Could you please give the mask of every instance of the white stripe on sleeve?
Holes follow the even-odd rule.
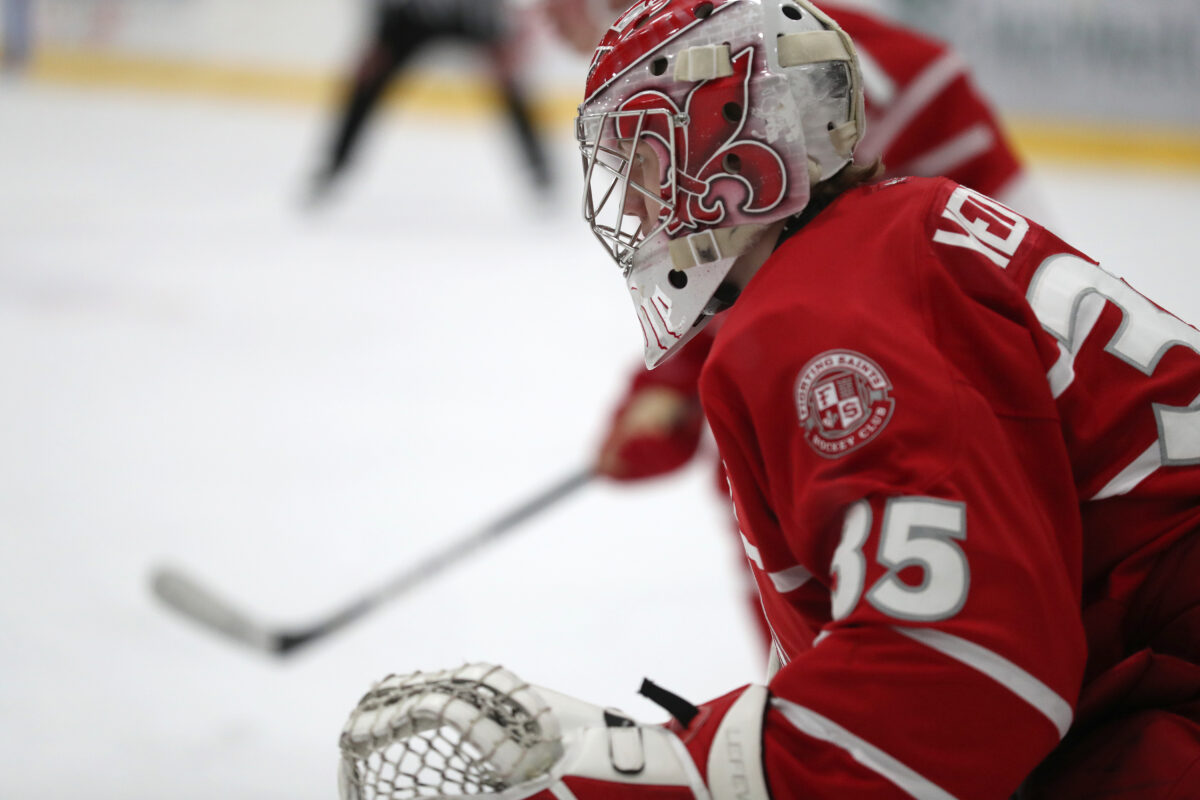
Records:
[[[908,162],[894,173],[906,175],[946,175],[977,157],[989,151],[996,141],[993,131],[987,124],[981,122],[970,127],[948,140]]]
[[[763,569],[763,563],[759,549],[750,542],[743,533],[741,537],[746,554],[750,561],[756,565],[759,569]]]
[[[741,537],[746,554],[750,561],[757,567],[765,572],[770,579],[776,591],[782,594],[792,591],[802,586],[813,577],[811,572],[800,564],[785,569],[772,572],[766,572],[760,550],[749,541],[743,533]]]
[[[875,106],[884,107],[889,106],[895,97],[897,87],[894,81],[870,54],[860,46],[857,51],[863,84],[863,90],[865,94]]]
[[[812,578],[811,572],[801,565],[797,565],[788,569],[767,573],[777,591],[782,594],[792,591],[802,586]]]
[[[1073,720],[1073,712],[1069,703],[1045,684],[1012,662],[997,653],[967,640],[935,629],[893,627],[897,632],[970,667],[990,678],[1022,699],[1047,718],[1056,727],[1060,739],[1065,736]]]
[[[898,760],[814,711],[781,698],[773,698],[771,704],[795,727],[808,736],[830,743],[843,749],[857,762],[881,776],[917,800],[956,800],[953,796]]]
[[[1089,500],[1096,501],[1126,494],[1136,488],[1139,484],[1162,466],[1161,449],[1160,441],[1156,439],[1154,443],[1116,475],[1095,495]]]
[[[914,79],[870,126],[862,144],[858,149],[857,161],[867,163],[882,155],[913,119],[954,80],[965,72],[966,65],[959,55],[953,51],[947,51]]]

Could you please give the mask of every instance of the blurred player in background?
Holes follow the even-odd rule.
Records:
[[[857,161],[868,164],[880,158],[885,168],[884,178],[906,175],[947,177],[1044,220],[1045,215],[1023,167],[992,108],[971,82],[964,60],[946,44],[882,19],[832,2],[822,4],[857,46],[865,91],[866,133],[857,150]],[[678,356],[654,371],[635,368],[625,395],[617,406],[597,457],[597,472],[618,481],[634,481],[664,475],[684,466],[698,453],[704,427],[698,393],[698,379],[718,326],[707,326]],[[550,17],[561,37],[579,51],[590,53],[619,11],[629,6],[628,0],[548,0]],[[756,591],[751,587],[750,607],[767,641]],[[722,497],[727,495],[725,477],[719,473],[715,484]]]
[[[711,319],[724,317],[700,374],[700,399],[724,464],[774,642],[775,666],[767,685],[747,685],[697,707],[654,686],[642,688],[675,718],[667,727],[641,725],[617,712],[532,686],[499,668],[469,667],[457,672],[399,680],[409,715],[432,728],[453,722],[506,799],[769,800],[820,798],[1023,800],[1182,800],[1200,797],[1200,338],[1200,332],[1166,312],[1055,234],[997,201],[946,178],[901,177],[878,182],[879,164],[854,161],[866,122],[856,48],[831,18],[805,0],[642,0],[618,19],[596,49],[576,127],[587,177],[585,218],[622,273],[646,335],[646,365],[668,364]],[[410,733],[369,693],[346,728],[347,784],[357,786],[380,731]]]
[[[16,72],[23,69],[27,66],[32,54],[32,0],[3,0],[2,10],[3,38],[0,42],[0,65],[4,70]]]
[[[543,191],[552,184],[547,154],[536,130],[531,110],[516,71],[522,36],[519,15],[506,0],[375,0],[375,16],[370,42],[357,61],[325,161],[313,179],[312,199],[322,199],[351,162],[365,125],[391,84],[416,54],[428,46],[452,43],[464,44],[483,52],[490,66],[490,74],[499,88],[534,184]]]

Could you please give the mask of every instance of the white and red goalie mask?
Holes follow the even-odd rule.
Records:
[[[811,185],[829,178],[849,163],[863,132],[863,100],[857,60],[850,40],[829,17],[805,0],[639,0],[613,23],[595,51],[576,125],[586,177],[585,218],[623,272],[644,332],[646,364],[653,368],[689,340],[728,299],[720,289],[737,257],[756,243],[770,223],[799,214],[808,203]]]

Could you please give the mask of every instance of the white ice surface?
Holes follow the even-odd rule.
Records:
[[[640,338],[620,278],[578,218],[576,158],[566,137],[554,142],[561,190],[552,203],[537,202],[503,124],[439,123],[399,115],[372,130],[358,168],[328,208],[304,214],[297,201],[326,130],[317,112],[237,103],[47,88],[0,81],[0,664],[0,798],[317,800],[335,795],[336,735],[352,703],[388,671],[449,666],[470,658],[500,661],[529,679],[656,721],[664,714],[634,693],[644,674],[698,702],[761,676],[761,658],[745,622],[738,545],[725,526],[707,462],[669,479],[633,488],[592,485],[470,560],[288,663],[267,661],[168,616],[147,591],[147,571],[162,560],[181,565],[271,622],[305,622],[584,464],[640,350]],[[1200,320],[1195,268],[1200,179],[1041,167],[1034,172],[1061,232],[1173,311]]]

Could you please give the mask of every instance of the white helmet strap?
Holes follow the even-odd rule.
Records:
[[[781,67],[791,67],[827,61],[852,61],[850,51],[839,32],[830,30],[800,32],[781,35],[777,39],[778,60]]]
[[[694,46],[683,50],[676,55],[674,77],[676,81],[696,82],[734,75],[729,44]]]

